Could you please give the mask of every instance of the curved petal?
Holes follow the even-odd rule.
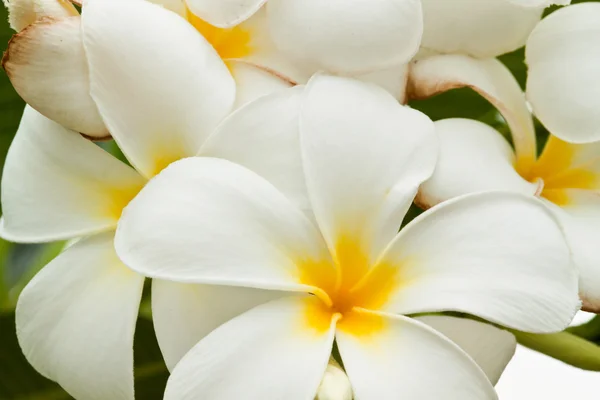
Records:
[[[152,177],[172,161],[196,154],[205,139],[232,107],[235,97],[235,83],[227,68],[210,44],[188,23],[176,14],[143,0],[114,1],[88,0],[83,10],[82,19],[83,38],[90,68],[91,92],[111,133],[133,165],[147,177]],[[135,36],[130,32],[145,32]]]
[[[451,54],[464,54],[479,58],[495,57],[516,50],[524,45],[528,36],[540,19],[543,12],[543,7],[535,7],[525,8],[505,0],[487,0],[483,1],[463,0],[422,0],[424,21],[424,32],[421,47],[436,53]]]
[[[297,291],[308,291],[309,287],[301,283],[302,270],[300,266],[303,262],[328,260],[325,246],[318,232],[301,211],[264,179],[243,167],[225,160],[209,158],[189,158],[175,163],[150,182],[125,210],[119,224],[116,237],[117,252],[124,262],[136,271],[152,277],[183,282],[206,283]],[[328,274],[328,264],[324,264],[321,273]]]
[[[69,248],[49,264],[29,283],[20,296],[16,311],[17,333],[20,345],[28,361],[43,375],[57,382],[75,398],[95,400],[116,399],[133,399],[133,337],[143,286],[144,278],[126,268],[115,255],[112,232],[81,240]]]
[[[430,315],[415,318],[417,320],[430,326],[456,344],[471,357],[484,372],[493,385],[497,383],[516,350],[517,342],[515,336],[509,332],[484,323],[468,319],[445,316]]]
[[[146,0],[159,5],[165,8],[174,12],[185,18],[187,11],[185,0]]]
[[[316,65],[317,69],[335,73],[364,73],[397,65],[408,62],[417,52],[423,29],[421,4],[420,0],[331,0],[326,3],[320,0],[269,0],[266,5],[272,38],[278,47],[295,59],[307,61]]]
[[[207,400],[270,399],[306,400],[314,398],[326,368],[332,348],[335,329],[335,318],[317,330],[310,325],[307,316],[316,298],[291,297],[272,301],[252,309],[218,328],[196,345],[175,368],[168,382],[164,400],[202,399]],[[267,379],[269,384],[257,384]]]
[[[116,225],[123,208],[138,192],[146,181],[132,169],[77,133],[66,129],[43,116],[28,106],[25,111],[18,131],[8,153],[2,177],[2,196],[3,216],[2,237],[12,241],[39,242],[66,239],[113,229]]]
[[[512,149],[507,141],[495,130],[491,127],[478,121],[466,119],[448,119],[435,122],[436,130],[440,140],[440,155],[434,173],[431,178],[421,185],[417,199],[417,203],[426,209],[447,200],[466,194],[496,190],[509,191],[533,195],[539,191],[539,184],[528,182],[519,175],[515,168],[515,157]]]
[[[194,14],[212,25],[219,27],[232,27],[248,19],[260,9],[267,0],[186,0],[187,5]]]
[[[256,289],[213,285],[191,284],[184,284],[156,279],[152,281],[152,313],[154,325],[159,345],[167,366],[170,371],[192,347],[220,325],[257,306],[282,296],[282,292]]]
[[[427,98],[455,88],[468,87],[480,94],[500,111],[510,127],[519,165],[523,168],[529,168],[536,158],[536,138],[533,120],[524,95],[518,83],[510,71],[499,61],[495,59],[478,60],[467,56],[455,55],[436,56],[413,62],[411,66],[409,81],[409,97],[413,99]]]
[[[287,79],[260,67],[251,64],[243,61],[235,60],[226,61],[236,82],[236,100],[233,108],[237,109],[263,96],[292,87],[293,83]]]
[[[2,65],[17,92],[30,105],[44,115],[66,127],[83,133],[91,137],[107,137],[109,133],[103,122],[96,105],[89,93],[89,76],[86,57],[83,47],[81,35],[80,18],[76,16],[57,20],[53,19],[45,19],[31,25],[12,38],[2,60]]]
[[[44,18],[54,18],[58,19],[73,16],[78,16],[79,14],[77,10],[69,0],[11,0],[2,1],[9,12],[9,23],[11,27],[18,32],[30,25]]]
[[[598,245],[600,238],[600,193],[593,191],[570,189],[565,191],[565,195],[569,197],[569,203],[556,212],[565,229],[567,240],[571,248],[574,263],[579,271],[579,289],[584,309],[600,314],[600,255],[598,251]]]
[[[298,87],[280,91],[257,100],[230,115],[217,129],[201,149],[199,155],[226,159],[249,169],[266,179],[309,215],[311,215],[300,152],[298,125],[298,118],[300,110],[300,98],[304,88]]]
[[[553,13],[542,21],[532,33],[527,42],[526,59],[528,66],[527,95],[537,117],[551,133],[566,141],[580,143],[600,140],[600,116],[597,111],[599,106],[600,81],[597,77],[597,72],[600,67],[600,27],[598,23],[600,16],[600,3],[585,3],[564,8]]]
[[[472,314],[507,327],[529,332],[544,333],[559,331],[567,327],[580,306],[577,294],[577,272],[571,265],[570,254],[562,232],[552,214],[544,204],[533,197],[507,192],[490,192],[454,199],[431,209],[410,223],[389,247],[371,277],[377,279],[376,269],[394,266],[398,271],[395,277],[398,289],[383,305],[383,309],[404,314],[437,311],[458,311]],[[367,278],[364,287],[370,283]]]
[[[402,104],[407,103],[407,86],[409,74],[409,64],[402,64],[404,65],[397,66],[387,69],[356,76],[354,77],[364,82],[374,83],[385,89]]]
[[[474,400],[497,399],[494,388],[481,370],[470,357],[455,344],[429,326],[410,318],[388,314],[360,313],[355,318],[365,319],[361,323],[382,324],[382,329],[369,333],[368,336],[355,334],[343,328],[344,318],[340,322],[340,327],[336,333],[336,339],[343,362],[353,387],[355,397],[362,400],[391,399],[429,399]]]
[[[312,79],[305,91],[300,119],[300,132],[305,172],[310,200],[319,225],[331,249],[336,249],[342,239],[365,244],[363,250],[372,259],[376,258],[385,245],[395,236],[407,210],[414,198],[418,186],[432,174],[437,156],[437,143],[432,122],[424,114],[400,105],[395,99],[381,88],[349,79],[320,75]]]

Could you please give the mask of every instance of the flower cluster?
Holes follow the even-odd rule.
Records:
[[[568,5],[567,0],[118,0],[5,0],[15,33],[1,62],[15,89],[28,104],[7,157],[2,179],[2,238],[27,244],[70,239],[69,246],[38,273],[22,292],[16,308],[17,335],[24,354],[33,367],[79,400],[134,399],[133,339],[145,281],[151,277],[152,319],[161,351],[170,373],[164,399],[272,400],[497,399],[494,386],[515,351],[516,339],[508,330],[541,333],[562,332],[580,308],[600,311],[600,180],[600,78],[600,4]],[[490,125],[472,119],[433,120],[405,104],[460,87],[472,88],[495,106],[509,127],[513,146]],[[526,94],[498,56],[525,46],[528,69]],[[538,158],[533,114],[553,134]],[[124,157],[115,157],[98,144],[113,139]],[[410,222],[405,217],[413,203],[426,210]],[[567,5],[542,19],[546,6]]]

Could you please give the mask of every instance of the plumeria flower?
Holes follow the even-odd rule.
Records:
[[[528,39],[526,50],[526,59],[528,66],[527,95],[535,114],[550,132],[566,142],[586,143],[600,140],[600,117],[598,113],[600,89],[597,71],[600,66],[600,32],[598,25],[600,14],[600,3],[583,3],[561,9],[551,14],[539,23]]]
[[[16,90],[27,103],[44,115],[70,129],[80,132],[93,139],[109,138],[111,133],[103,120],[93,94],[94,62],[85,42],[85,27],[83,22],[90,1],[84,2],[81,17],[71,4],[63,0],[11,0],[8,4],[12,26],[19,31],[11,40],[3,60],[3,67]],[[246,33],[240,29],[224,34],[198,21],[188,13],[182,3],[175,0],[162,0],[156,2],[167,9],[151,10],[153,20],[139,17],[130,20],[126,37],[135,32],[139,38],[156,25],[173,24],[175,20],[172,10],[178,10],[191,24],[185,19],[175,23],[183,30],[193,31],[192,26],[200,30],[194,32],[196,39],[188,32],[187,41],[169,42],[164,39],[160,44],[170,48],[165,52],[193,53],[198,55],[195,59],[198,69],[208,62],[212,67],[225,70],[232,76],[231,81],[235,83],[234,94],[236,99],[234,107],[238,107],[264,94],[292,85],[290,81],[239,59],[251,44]],[[140,14],[147,11],[146,2],[141,0],[105,0],[109,4],[104,17],[110,19],[117,13],[126,13],[133,8],[140,8]],[[144,48],[158,52],[162,51],[158,44],[147,40],[141,42],[140,52]],[[173,74],[168,68],[177,58],[162,58],[158,60],[167,74]],[[115,53],[119,52],[118,43],[123,37],[114,37],[115,43],[105,45],[115,48]],[[266,51],[264,56],[279,60],[273,52]],[[199,79],[190,72],[189,79]],[[195,96],[202,96],[202,93],[188,93]]]
[[[323,2],[319,0],[187,0],[187,4],[193,13],[203,20],[215,26],[224,28],[236,26],[258,12],[264,5],[270,34],[277,47],[293,58],[312,64],[318,69],[339,73],[362,73],[395,66],[406,62],[417,52],[422,32],[422,13],[420,0],[380,0],[376,2],[365,0]]]
[[[89,0],[81,18],[82,38],[89,62],[90,93],[104,122],[133,167],[128,166],[76,132],[65,128],[28,107],[7,157],[2,180],[2,238],[18,242],[37,242],[81,238],[46,266],[21,293],[16,310],[17,336],[26,358],[43,375],[58,382],[76,399],[133,399],[133,336],[145,277],[126,268],[116,255],[113,244],[114,232],[123,209],[148,181],[172,161],[198,154],[228,158],[264,174],[291,198],[306,191],[293,186],[294,175],[301,175],[297,134],[252,127],[268,118],[260,103],[243,107],[216,126],[230,111],[235,99],[235,85],[226,67],[200,35],[178,16],[146,2],[124,2],[117,7],[116,3],[102,0]],[[146,21],[143,35],[131,35],[130,24],[134,21]],[[264,101],[285,107],[285,102],[267,96]],[[183,50],[172,43],[185,43]]]
[[[572,52],[579,52],[584,58],[590,53],[574,43],[581,37],[581,27],[588,27],[576,18],[591,22],[590,15],[600,15],[600,8],[595,3],[568,7],[558,11],[542,21],[532,34],[527,47],[527,57],[530,67],[527,93],[534,109],[549,129],[556,128],[558,133],[552,132],[539,158],[533,122],[525,98],[514,79],[506,73],[506,69],[498,67],[495,80],[472,74],[468,80],[500,109],[509,124],[515,147],[514,152],[508,143],[497,131],[477,121],[454,119],[437,122],[437,131],[441,137],[441,154],[439,164],[432,178],[423,185],[417,201],[425,208],[464,194],[488,190],[509,190],[540,197],[557,215],[564,226],[573,254],[574,261],[580,271],[580,293],[585,311],[600,312],[600,258],[596,244],[600,238],[600,204],[597,200],[600,188],[600,142],[573,144],[564,140],[579,142],[593,139],[596,130],[594,123],[596,116],[576,96],[587,98],[593,95],[595,79],[589,71],[589,64],[582,61],[574,63],[580,70],[571,72],[565,65],[573,64]],[[433,68],[445,85],[458,80],[450,71],[442,71],[442,65],[432,63],[426,68]],[[436,86],[424,84],[421,89],[434,92]],[[593,49],[596,43],[591,39],[585,49]],[[563,102],[564,97],[570,100],[569,106]],[[578,80],[578,85],[571,83],[573,79]],[[424,70],[425,75],[435,75]],[[561,41],[553,40],[560,35]],[[553,99],[552,105],[546,99]],[[552,37],[552,47],[548,41]],[[556,57],[562,51],[560,58]]]
[[[298,124],[304,173],[312,214],[301,211],[273,185],[249,169],[222,159],[192,158],[176,162],[155,177],[125,209],[115,239],[117,253],[130,268],[151,277],[196,285],[196,302],[179,311],[184,314],[197,310],[187,325],[204,335],[173,368],[164,399],[314,399],[336,340],[355,398],[497,399],[492,384],[472,358],[449,339],[411,315],[452,310],[471,314],[511,328],[542,333],[564,329],[579,307],[576,277],[562,233],[549,211],[538,200],[521,194],[491,193],[464,197],[431,209],[397,232],[420,184],[432,174],[436,159],[436,141],[431,121],[422,114],[400,105],[381,88],[342,78],[316,76],[302,94]],[[164,334],[179,316],[168,319],[153,315],[166,360],[169,348],[176,350],[182,333]],[[229,315],[214,308],[231,310]]]

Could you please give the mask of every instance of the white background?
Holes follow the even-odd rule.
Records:
[[[600,400],[600,372],[583,371],[546,356],[523,347],[519,347],[515,356],[507,368],[496,388],[501,400]],[[590,319],[592,314],[580,313],[574,321],[574,325],[580,324]]]

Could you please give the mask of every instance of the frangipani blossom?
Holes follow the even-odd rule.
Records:
[[[306,191],[293,185],[294,176],[301,176],[297,135],[258,129],[249,131],[248,124],[266,117],[259,104],[241,108],[222,122],[233,128],[211,136],[217,125],[230,111],[235,95],[233,80],[226,67],[197,32],[178,16],[146,2],[123,2],[115,13],[115,3],[102,0],[88,0],[82,18],[83,40],[90,63],[90,92],[104,121],[133,168],[115,158],[92,142],[27,107],[17,134],[9,151],[2,178],[2,238],[19,242],[37,242],[81,238],[51,262],[29,283],[20,296],[16,311],[17,335],[26,358],[43,375],[58,382],[74,397],[80,399],[133,399],[133,337],[144,277],[128,269],[115,254],[113,242],[114,232],[123,209],[147,182],[172,161],[196,155],[199,150],[214,157],[224,156],[265,174],[275,184],[284,181],[279,187],[291,197]],[[142,36],[129,34],[130,21],[141,17],[149,24]],[[294,98],[296,91],[291,88],[285,99],[274,99],[282,107]],[[187,43],[187,50],[167,45],[174,42]],[[160,52],[154,46],[165,46]]]
[[[397,233],[419,185],[432,174],[437,154],[432,123],[424,115],[399,105],[381,88],[342,78],[316,76],[303,93],[299,119],[301,153],[312,216],[298,209],[283,192],[252,171],[223,159],[195,158],[177,161],[152,180],[124,211],[115,240],[118,254],[128,266],[147,276],[196,285],[198,314],[190,321],[205,331],[197,344],[174,366],[164,399],[313,399],[327,365],[335,338],[356,398],[364,400],[396,397],[427,399],[496,399],[492,384],[470,356],[439,332],[408,315],[449,310],[464,312],[519,330],[546,332],[564,329],[578,308],[577,281],[561,231],[549,211],[536,199],[512,193],[490,193],[457,199],[430,210]],[[162,349],[176,349],[180,336],[159,334]],[[232,311],[229,316],[215,312],[215,303]],[[169,320],[155,318],[158,333]]]
[[[428,207],[464,194],[492,190],[512,191],[539,197],[557,215],[563,226],[572,251],[574,264],[580,269],[579,290],[586,310],[600,312],[600,256],[597,250],[597,244],[600,238],[600,143],[580,144],[570,144],[554,136],[550,137],[540,157],[532,163],[521,163],[503,136],[487,125],[477,121],[461,119],[450,119],[436,122],[437,131],[441,139],[441,153],[437,168],[431,179],[422,186],[419,196],[419,204]],[[531,141],[536,142],[532,132]]]
[[[591,2],[571,6],[558,10],[542,20],[537,26],[527,41],[526,54],[526,61],[528,65],[527,96],[535,114],[550,132],[564,141],[576,143],[586,143],[600,140],[600,115],[598,111],[600,104],[600,82],[598,75],[600,64],[600,4]]]
[[[17,26],[29,24],[12,38],[2,62],[8,76],[17,91],[26,102],[42,114],[66,127],[96,139],[110,137],[111,133],[102,117],[93,92],[95,62],[86,42],[85,15],[93,2],[87,1],[83,4],[81,18],[72,6],[67,14],[59,11],[64,0],[43,0],[46,9],[54,12],[50,18],[41,18],[51,13],[37,14],[37,18],[20,18],[20,7],[32,6],[28,0],[16,0],[8,4],[12,18],[20,22]],[[227,41],[222,34],[194,20],[192,15],[183,10],[183,17],[190,16],[190,25],[183,19],[179,22],[173,12],[158,6],[150,6],[141,0],[106,0],[107,4],[103,18],[112,19],[139,9],[138,16],[122,23],[127,23],[127,29],[120,36],[112,35],[114,43],[104,43],[108,47],[114,48],[113,54],[119,53],[119,43],[134,32],[138,36],[144,36],[156,26],[177,25],[179,31],[187,31],[184,40],[167,36],[156,42],[140,40],[138,51],[152,51],[163,56],[157,61],[167,75],[175,73],[178,63],[195,63],[197,70],[205,66],[227,71],[232,87],[222,92],[225,97],[233,96],[236,100],[233,106],[237,107],[259,96],[277,89],[289,87],[290,82],[246,62],[236,61],[249,44],[247,35],[243,31]],[[201,92],[191,92],[194,86],[192,81],[189,87],[185,85],[177,89],[185,92],[181,96],[204,96]],[[195,76],[190,65],[189,79],[202,79]],[[265,50],[267,56],[277,59],[272,52]],[[168,2],[172,9],[177,9],[173,0]],[[156,96],[156,92],[149,88],[149,96]],[[223,117],[217,113],[208,119]],[[186,53],[192,54],[190,60],[186,59]],[[191,24],[201,32],[194,31]]]
[[[321,69],[334,73],[353,74],[369,72],[378,69],[383,69],[406,63],[417,51],[423,30],[421,0],[335,0],[326,2],[315,0],[187,0],[188,5],[193,13],[203,20],[215,26],[225,28],[235,26],[246,20],[256,13],[265,5],[270,34],[277,47],[294,59],[312,64],[317,70]]]

